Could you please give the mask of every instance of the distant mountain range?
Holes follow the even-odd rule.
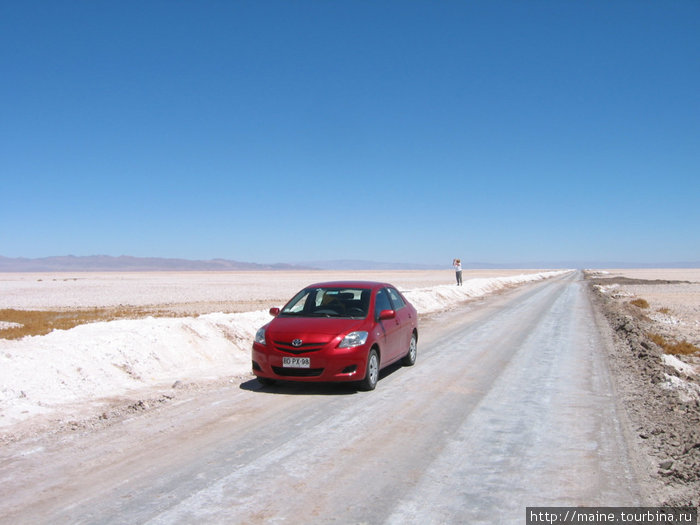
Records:
[[[195,260],[168,258],[96,255],[97,256],[75,256],[69,255],[40,258],[11,258],[0,256],[0,272],[52,272],[75,271],[211,271],[300,270],[418,270],[451,269],[451,264],[437,265],[404,263],[392,263],[362,260],[336,260],[303,262],[294,264],[284,263],[266,264],[243,262],[225,259]],[[501,264],[472,262],[463,263],[464,269],[553,269],[576,268],[700,268],[700,262],[641,264],[621,262],[602,262],[562,261]]]
[[[392,263],[362,260],[343,259],[341,260],[313,261],[299,263],[301,265],[324,270],[425,270],[444,269],[446,266],[410,263]],[[451,268],[451,264],[446,267]]]

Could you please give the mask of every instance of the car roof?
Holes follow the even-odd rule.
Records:
[[[333,287],[362,288],[378,289],[385,287],[390,287],[395,288],[393,285],[383,282],[350,280],[348,281],[334,281],[322,282],[311,284],[304,288]]]

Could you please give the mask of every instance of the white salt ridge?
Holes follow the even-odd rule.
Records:
[[[683,324],[683,321],[673,316],[668,314],[658,313],[653,313],[648,316],[651,320],[659,323],[672,326],[677,326]]]
[[[666,380],[661,383],[661,387],[670,390],[675,391],[678,395],[680,400],[687,403],[694,402],[700,399],[700,386],[675,375],[664,374]],[[668,354],[662,354],[662,361],[667,365],[674,368],[679,372],[688,376],[696,375],[698,372],[698,367],[683,361],[675,356]]]
[[[676,392],[680,400],[686,403],[692,403],[700,400],[700,386],[672,375],[664,374],[666,380],[660,384],[661,387]]]
[[[0,340],[0,426],[7,426],[36,414],[51,411],[65,404],[90,401],[148,387],[172,384],[175,380],[189,380],[248,375],[250,371],[250,350],[255,331],[271,319],[267,311],[229,314],[217,313],[185,318],[152,318],[91,323],[66,330],[56,330],[46,335],[29,337],[18,340]],[[468,299],[485,295],[512,285],[549,278],[567,272],[556,271],[495,278],[479,278],[464,281],[464,286],[444,285],[402,291],[421,314],[448,309]]]
[[[673,355],[667,354],[662,354],[662,360],[665,364],[674,368],[678,371],[687,375],[695,375],[697,371],[695,366],[685,362],[681,360]]]

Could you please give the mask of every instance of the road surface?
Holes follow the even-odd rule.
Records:
[[[469,304],[458,310],[422,320],[417,364],[410,368],[395,367],[383,373],[375,392],[360,392],[343,385],[281,384],[264,388],[253,380],[182,399],[101,430],[56,436],[9,445],[0,454],[0,521],[4,523],[367,523],[371,524],[524,523],[526,506],[639,506],[641,498],[605,358],[606,340],[601,336],[580,273],[572,274],[525,286]]]

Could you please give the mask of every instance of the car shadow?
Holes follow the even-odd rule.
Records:
[[[267,394],[290,395],[326,395],[330,396],[343,395],[350,395],[359,393],[357,386],[353,383],[321,383],[285,381],[280,380],[271,385],[264,385],[256,379],[251,379],[240,384],[240,389],[248,391]]]
[[[247,391],[267,394],[288,395],[323,395],[334,396],[360,394],[365,393],[358,388],[358,384],[353,382],[305,382],[287,381],[279,380],[271,385],[264,385],[254,378],[240,384],[240,388]],[[376,388],[381,388],[381,383],[382,379],[393,374],[403,366],[398,362],[388,366],[380,371],[379,380]]]

